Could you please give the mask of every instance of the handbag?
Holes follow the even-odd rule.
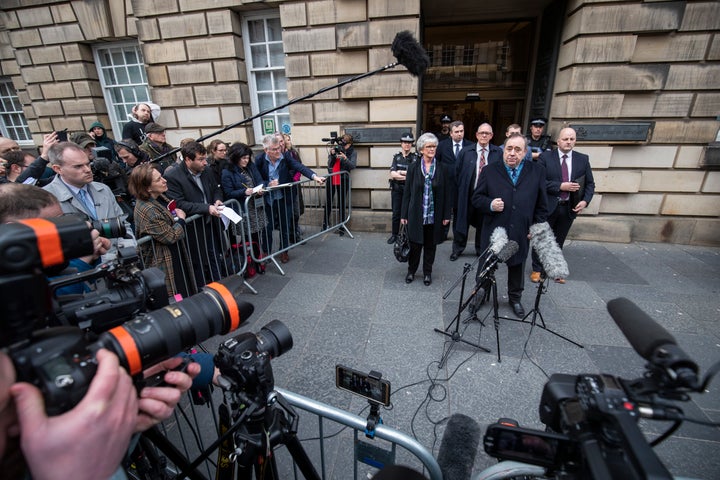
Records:
[[[400,229],[393,247],[393,252],[397,260],[402,263],[408,262],[409,255],[410,251],[410,246],[409,241],[406,230],[406,225],[400,224]]]

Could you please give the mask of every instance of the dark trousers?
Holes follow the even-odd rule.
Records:
[[[469,205],[467,222],[468,228],[466,232],[461,232],[455,228],[453,231],[453,240],[452,251],[458,255],[462,253],[466,247],[468,238],[469,228],[471,226],[475,227],[475,236],[474,243],[476,255],[480,255],[482,253],[481,244],[482,220],[482,215],[471,205]]]
[[[349,183],[346,176],[341,175],[338,177],[331,177],[327,179],[329,184],[333,179],[340,178],[340,185],[326,185],[326,202],[324,212],[324,229],[330,227],[337,225],[345,221],[347,214],[346,210],[347,206],[349,186]],[[331,221],[332,211],[334,208],[338,208],[338,217],[336,222]],[[337,201],[334,203],[334,197],[337,197]]]
[[[509,302],[514,303],[519,303],[521,300],[524,287],[524,266],[525,262],[524,261],[520,264],[512,266],[508,266],[508,279],[507,283]]]
[[[434,224],[423,225],[423,244],[410,242],[410,251],[408,261],[408,273],[415,274],[419,266],[421,253],[423,254],[423,275],[431,275],[437,247],[434,240]]]
[[[261,241],[261,246],[266,253],[273,254],[273,230],[278,230],[280,234],[281,248],[283,249],[289,247],[289,241],[290,231],[292,227],[292,204],[288,205],[284,198],[273,200],[269,208],[265,207],[268,222],[265,232]],[[288,189],[286,194],[290,194]]]
[[[399,184],[394,181],[391,185],[391,200],[392,214],[391,221],[392,235],[398,235],[399,229],[403,195],[404,191],[404,184]]]
[[[559,247],[562,248],[572,225],[574,221],[574,218],[570,216],[571,208],[569,202],[564,204],[559,203],[554,211],[548,218],[548,223],[554,234]],[[533,271],[544,272],[543,267],[534,249],[532,252],[532,267]]]
[[[186,231],[192,264],[194,268],[194,273],[198,290],[209,282],[219,280],[233,273],[229,267],[223,252],[222,224],[218,218],[209,216],[197,220],[188,226]]]

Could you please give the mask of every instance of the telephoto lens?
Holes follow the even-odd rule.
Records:
[[[239,300],[244,280],[239,276],[231,276],[223,280],[206,285],[203,291],[182,301],[142,315],[102,334],[96,344],[100,348],[107,348],[117,354],[121,363],[131,375],[136,375],[148,367],[177,354],[216,335],[223,335],[235,330],[254,312],[253,304]]]

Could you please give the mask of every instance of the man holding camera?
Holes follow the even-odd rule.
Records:
[[[47,152],[51,167],[56,174],[52,182],[42,188],[53,194],[59,201],[63,212],[79,214],[87,219],[96,220],[112,219],[122,217],[128,238],[114,239],[113,244],[118,248],[133,247],[137,244],[133,234],[131,225],[127,221],[123,211],[117,202],[114,194],[110,188],[105,184],[93,181],[93,174],[87,154],[81,147],[71,142],[61,142],[50,147]]]
[[[328,173],[333,174],[330,178],[331,186],[326,189],[326,200],[324,214],[323,230],[345,221],[348,204],[350,183],[349,176],[349,172],[357,167],[357,153],[353,147],[353,139],[352,135],[345,133],[337,142],[328,156]],[[333,207],[333,199],[337,194],[337,201],[338,215],[337,222],[331,222],[331,214]],[[337,232],[341,237],[345,233],[343,229],[338,229]]]

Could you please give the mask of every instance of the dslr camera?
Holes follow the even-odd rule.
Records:
[[[255,309],[250,303],[238,301],[243,284],[241,277],[232,276],[222,281],[208,284],[203,291],[178,303],[168,305],[167,292],[159,288],[160,270],[153,273],[140,272],[134,260],[126,257],[102,268],[102,273],[116,283],[112,293],[88,295],[77,302],[62,305],[63,316],[86,319],[91,328],[82,328],[61,317],[62,326],[53,326],[52,293],[47,277],[57,275],[71,259],[93,253],[92,234],[84,221],[72,215],[51,219],[29,219],[0,226],[0,346],[6,350],[13,362],[19,380],[34,384],[42,391],[48,415],[58,415],[74,407],[84,396],[97,369],[95,354],[102,347],[117,354],[122,366],[133,376],[140,379],[144,370],[214,336],[235,330]],[[124,320],[120,324],[112,318],[118,313],[109,298],[124,297],[127,307],[120,316]],[[156,286],[148,289],[148,283]]]

